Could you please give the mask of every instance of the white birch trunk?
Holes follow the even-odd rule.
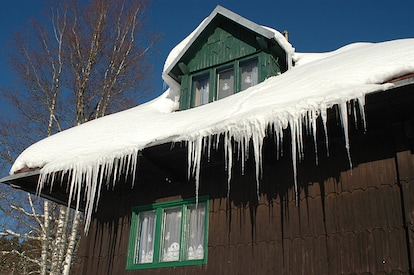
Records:
[[[81,221],[81,212],[79,211],[75,211],[75,214],[73,218],[72,224],[72,228],[71,233],[69,238],[69,242],[67,247],[65,259],[63,263],[62,274],[65,275],[69,275],[70,272],[70,268],[72,264],[73,255],[74,255],[79,236],[79,228]]]
[[[52,253],[51,266],[50,274],[60,274],[60,265],[59,256],[64,253],[63,252],[65,249],[66,240],[64,237],[66,230],[66,229],[68,225],[66,221],[67,209],[66,207],[60,206],[59,209],[59,216],[57,222],[56,220],[57,226],[55,234],[55,237],[53,241]]]
[[[40,274],[42,275],[46,275],[47,273],[48,260],[49,240],[49,236],[48,236],[50,229],[50,223],[49,208],[49,204],[47,200],[45,200],[44,203],[44,222],[43,229],[41,232],[42,243],[41,254],[41,270]]]

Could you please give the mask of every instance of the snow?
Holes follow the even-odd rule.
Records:
[[[168,142],[184,142],[188,143],[189,177],[195,177],[197,195],[200,182],[199,176],[201,156],[204,152],[211,150],[215,144],[214,135],[222,135],[225,141],[226,165],[230,182],[233,162],[232,155],[238,151],[243,159],[247,159],[249,140],[252,140],[256,168],[257,184],[260,182],[263,140],[270,126],[281,144],[284,139],[284,130],[290,126],[292,162],[296,181],[296,164],[303,157],[302,142],[305,130],[315,137],[316,129],[316,118],[321,117],[325,126],[327,119],[326,110],[335,105],[339,107],[346,145],[349,154],[348,132],[348,105],[351,100],[358,103],[355,107],[363,109],[365,94],[392,89],[393,84],[383,83],[393,78],[414,72],[414,39],[404,39],[379,43],[362,43],[352,44],[329,53],[314,54],[294,53],[295,67],[281,75],[272,77],[261,83],[242,92],[212,103],[188,110],[176,112],[178,105],[178,93],[170,89],[152,101],[128,110],[104,117],[67,130],[35,143],[24,151],[16,160],[10,172],[12,174],[25,167],[40,168],[39,192],[46,180],[58,171],[71,172],[70,197],[79,201],[81,192],[86,193],[85,228],[87,232],[93,210],[97,205],[101,188],[115,184],[118,171],[113,167],[135,170],[138,152],[147,147]],[[102,175],[112,175],[114,180],[109,183],[102,181]]]

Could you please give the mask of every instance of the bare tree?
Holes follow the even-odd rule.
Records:
[[[29,32],[16,34],[11,61],[19,79],[19,89],[2,91],[18,112],[13,116],[13,125],[6,121],[0,121],[4,127],[0,131],[0,155],[3,165],[12,161],[21,148],[37,140],[62,130],[128,107],[138,102],[144,91],[143,81],[149,77],[146,57],[156,41],[156,36],[145,32],[144,14],[150,2],[146,0],[92,0],[88,1],[67,0],[54,2],[48,12],[49,16],[48,23],[33,21]],[[81,213],[44,200],[42,206],[36,205],[32,196],[28,195],[23,204],[17,205],[9,200],[8,207],[2,206],[2,212],[13,218],[25,229],[12,230],[3,225],[3,235],[33,241],[40,242],[40,250],[27,260],[38,265],[40,274],[69,274],[80,236]],[[6,201],[9,196],[3,196]]]

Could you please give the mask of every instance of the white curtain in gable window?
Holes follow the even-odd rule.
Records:
[[[244,90],[248,88],[257,84],[258,84],[258,68],[257,59],[255,59],[241,65],[241,69],[242,73],[241,78],[241,90]]]
[[[188,236],[187,259],[189,260],[200,259],[204,259],[204,239],[205,229],[206,207],[204,203],[201,203],[196,206],[194,205],[187,208],[187,214],[189,218],[188,226],[189,228]]]
[[[218,92],[217,98],[220,99],[224,98],[233,94],[234,94],[234,71],[233,67],[228,69],[222,70],[218,72],[218,81],[217,94]]]
[[[156,215],[155,211],[150,211],[148,212],[144,212],[140,213],[139,224],[139,228],[137,241],[136,262],[141,263],[150,263],[153,261],[154,243],[155,227],[156,219]]]
[[[164,212],[163,233],[161,255],[161,259],[163,262],[172,261],[179,261],[180,244],[181,222],[182,212],[181,214],[182,208],[180,207],[176,208],[166,209]]]
[[[209,77],[207,76],[203,76],[201,77],[196,78],[194,82],[195,88],[194,92],[195,94],[194,106],[198,106],[209,103]]]

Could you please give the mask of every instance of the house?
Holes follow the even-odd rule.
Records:
[[[408,274],[413,272],[414,192],[414,108],[414,38],[378,43],[359,43],[349,45],[330,53],[312,54],[298,54],[280,33],[258,25],[221,7],[217,7],[183,42],[173,49],[165,64],[163,78],[170,87],[164,94],[149,103],[75,127],[34,144],[20,155],[11,170],[11,175],[0,180],[15,187],[34,192],[39,187],[42,196],[83,209],[86,217],[85,228],[87,235],[82,239],[78,254],[78,274],[278,274]],[[71,197],[66,193],[81,189],[79,197]]]

